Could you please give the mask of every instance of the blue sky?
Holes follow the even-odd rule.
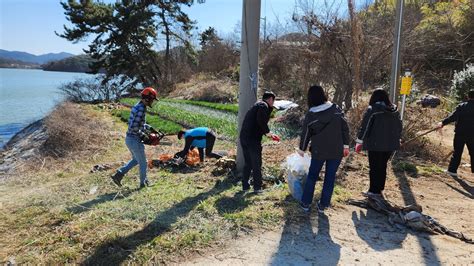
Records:
[[[63,26],[67,21],[64,16],[62,8],[58,0],[0,0],[0,49],[10,50],[23,51],[35,54],[40,54],[52,52],[69,52],[75,54],[81,54],[83,48],[87,47],[87,43],[83,42],[77,44],[73,44],[55,35],[54,31],[61,32]],[[191,19],[196,20],[200,31],[210,26],[216,28],[220,34],[225,34],[233,32],[242,15],[242,0],[206,0],[205,4],[195,4],[190,9],[185,8]],[[261,0],[262,4],[261,13],[262,17],[266,16],[269,23],[275,22],[277,17],[281,20],[291,17],[294,9],[295,0]],[[113,0],[106,0],[106,2],[113,2]]]

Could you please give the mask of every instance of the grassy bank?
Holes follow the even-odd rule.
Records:
[[[49,168],[47,162],[45,167],[31,172],[26,172],[11,178],[0,185],[0,259],[5,262],[13,260],[17,263],[46,264],[85,263],[89,264],[148,263],[168,263],[185,258],[191,252],[213,246],[222,246],[230,239],[245,233],[262,230],[271,230],[283,224],[285,220],[301,214],[296,202],[290,198],[286,186],[272,187],[261,195],[241,194],[238,180],[225,176],[214,177],[209,174],[214,167],[211,161],[199,167],[182,171],[159,170],[153,169],[147,173],[154,186],[138,191],[137,169],[132,170],[124,180],[124,189],[119,189],[110,182],[109,177],[117,167],[131,157],[121,138],[110,141],[104,153],[78,160],[66,161]],[[113,122],[115,134],[123,135],[127,126],[106,112],[91,108],[93,112],[101,112],[100,117]],[[92,173],[88,171],[97,163],[109,163],[113,165],[112,170]],[[336,187],[334,202],[347,198],[347,193],[340,187]],[[227,143],[218,142],[216,150],[228,147]],[[155,148],[147,147],[148,152]]]

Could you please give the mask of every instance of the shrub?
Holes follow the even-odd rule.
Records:
[[[51,156],[55,158],[61,158],[67,156],[76,156],[93,154],[104,149],[104,143],[110,138],[110,128],[102,121],[90,115],[78,105],[73,104],[68,101],[59,105],[50,115],[45,118],[45,123],[47,138],[41,149],[42,153],[47,156]]]
[[[101,101],[109,102],[118,99],[125,93],[131,91],[134,87],[136,81],[126,78],[125,76],[121,77],[117,77],[106,82],[103,81],[103,76],[99,75],[93,78],[83,79],[77,79],[71,82],[64,84],[59,87],[59,91],[65,96],[68,101],[79,103],[84,102],[103,102]]]
[[[452,96],[459,102],[466,100],[469,90],[470,90],[474,89],[474,64],[469,64],[471,65],[467,65],[465,69],[461,71],[455,73],[453,78],[451,87],[450,91]]]

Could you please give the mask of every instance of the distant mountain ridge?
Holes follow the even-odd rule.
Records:
[[[36,55],[25,52],[15,51],[9,51],[1,49],[0,50],[0,57],[28,63],[40,64],[44,64],[49,62],[63,59],[68,58],[74,56],[74,54],[66,53],[67,52],[55,53],[51,53],[39,55]]]

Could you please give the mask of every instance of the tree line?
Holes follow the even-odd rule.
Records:
[[[394,0],[376,0],[356,10],[354,0],[332,1],[297,0],[291,18],[270,24],[265,23],[260,52],[260,73],[261,87],[269,88],[280,94],[297,100],[302,98],[310,84],[319,83],[330,89],[333,100],[349,109],[353,104],[353,99],[361,92],[380,86],[386,86],[389,82],[395,15]],[[183,11],[182,7],[202,3],[190,0],[146,0],[140,1],[124,0],[111,4],[89,0],[71,1],[61,3],[72,26],[64,26],[64,31],[57,34],[73,42],[90,39],[89,48],[84,52],[95,60],[90,66],[92,71],[104,70],[108,81],[120,75],[124,75],[136,82],[171,90],[176,83],[188,80],[195,73],[207,73],[217,76],[227,76],[237,81],[239,68],[239,37],[221,37],[212,27],[193,35],[196,23]],[[456,71],[461,70],[474,60],[474,0],[406,0],[403,28],[402,59],[402,69],[410,68],[415,75],[417,83],[422,88],[446,91]],[[347,12],[343,11],[341,4],[347,4]]]

